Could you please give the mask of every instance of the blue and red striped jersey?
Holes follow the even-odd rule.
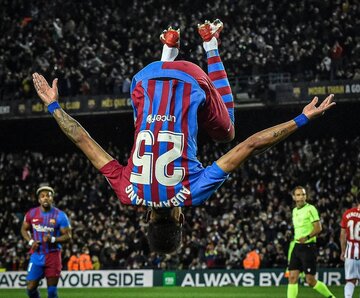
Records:
[[[61,235],[60,229],[70,227],[70,223],[67,216],[64,212],[57,208],[53,207],[47,212],[42,211],[40,207],[36,207],[29,210],[26,214],[24,220],[26,222],[31,226],[31,230],[32,238],[36,241],[40,241],[39,249],[38,249],[37,253],[46,254],[53,251],[57,251],[61,249],[61,244],[57,243],[53,243],[43,242],[43,237],[46,235],[57,237]]]
[[[227,138],[233,126],[226,106],[220,94],[207,74],[199,67],[191,62],[183,61],[176,61],[172,62],[153,62],[134,76],[131,87],[131,98],[134,111],[135,131],[134,145],[127,166],[123,167],[117,161],[113,160],[103,167],[101,171],[107,179],[122,203],[129,204],[162,207],[192,205],[191,191],[193,182],[203,169],[197,158],[197,147],[198,119],[200,119],[204,127],[211,137],[215,139]],[[174,198],[178,200],[174,205]]]

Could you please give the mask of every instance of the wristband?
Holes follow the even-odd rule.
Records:
[[[56,239],[56,237],[52,236],[51,239],[50,243],[51,241],[51,243],[55,243]]]
[[[28,244],[30,245],[28,246],[32,246],[33,242],[34,244],[34,239],[30,239],[32,240],[29,240]]]
[[[305,125],[309,122],[309,120],[305,115],[305,114],[301,113],[303,114],[301,114],[293,119],[295,122],[298,128],[299,128]]]
[[[54,101],[50,103],[47,107],[48,110],[50,114],[53,114],[56,109],[60,109],[61,107],[59,103],[57,102],[59,101]]]

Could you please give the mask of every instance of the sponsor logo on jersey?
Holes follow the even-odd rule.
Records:
[[[151,114],[147,116],[146,120],[148,123],[152,123],[156,121],[159,122],[164,122],[168,121],[169,122],[176,122],[176,117],[172,115],[153,115]]]
[[[53,232],[54,230],[54,228],[52,227],[43,226],[39,224],[32,224],[33,229],[37,231],[38,232],[45,232],[45,233],[49,232]]]
[[[56,224],[56,220],[53,218],[49,220],[50,224],[55,225]]]

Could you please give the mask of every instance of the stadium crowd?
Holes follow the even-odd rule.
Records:
[[[243,268],[243,260],[249,251],[256,251],[260,254],[261,268],[285,268],[287,264],[287,247],[292,238],[291,211],[294,206],[290,193],[291,189],[298,184],[306,185],[310,192],[311,202],[318,208],[324,230],[318,239],[319,252],[318,265],[322,267],[341,267],[339,242],[341,212],[352,205],[359,198],[360,184],[360,139],[332,139],[318,139],[314,142],[294,140],[285,142],[259,156],[253,158],[231,177],[203,207],[184,208],[187,220],[185,224],[181,251],[173,255],[160,255],[150,252],[145,235],[146,227],[142,207],[122,206],[104,179],[80,153],[54,155],[29,151],[13,153],[0,152],[0,207],[2,215],[0,219],[0,267],[10,270],[25,270],[28,260],[28,246],[20,235],[20,228],[25,212],[30,208],[39,205],[34,193],[40,183],[47,182],[56,189],[54,203],[68,214],[73,230],[73,241],[63,247],[63,265],[66,270],[70,257],[87,251],[99,269],[121,269],[151,268],[158,269]],[[199,147],[199,155],[205,164],[218,158],[230,145],[206,143]],[[128,157],[126,148],[118,148],[110,144],[107,151],[124,163]]]
[[[62,96],[109,94],[121,94],[129,91],[130,77],[145,65],[160,56],[161,45],[158,39],[160,32],[170,24],[182,30],[181,58],[195,62],[205,69],[206,65],[200,39],[196,31],[196,25],[207,19],[220,18],[225,24],[221,49],[222,57],[230,77],[248,77],[250,85],[258,85],[262,74],[275,73],[290,73],[293,81],[310,81],[344,79],[360,79],[360,18],[360,5],[356,0],[314,1],[259,0],[256,4],[249,0],[235,1],[231,0],[219,1],[180,1],[166,2],[157,0],[137,1],[118,1],[112,0],[101,2],[93,0],[85,1],[41,1],[2,0],[0,15],[0,100],[25,99],[34,97],[34,92],[31,82],[31,73],[37,71],[49,78],[58,77]]]

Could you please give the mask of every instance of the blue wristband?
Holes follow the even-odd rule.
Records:
[[[298,128],[299,128],[305,125],[309,122],[309,120],[303,113],[298,116],[294,118],[294,120]]]
[[[47,108],[51,115],[52,114],[53,114],[56,109],[60,109],[61,107],[58,102],[59,101],[55,101],[51,103],[47,106]]]

